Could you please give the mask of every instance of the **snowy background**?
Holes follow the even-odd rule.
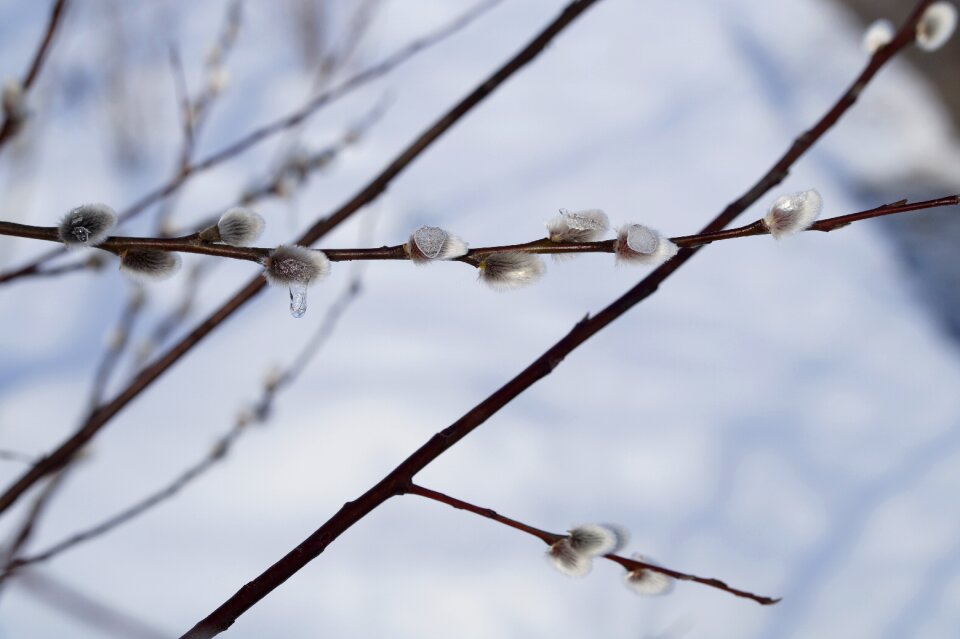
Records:
[[[577,350],[565,363],[422,473],[418,482],[551,531],[588,521],[615,521],[632,531],[631,547],[668,565],[785,600],[768,608],[696,584],[680,584],[669,597],[641,600],[621,586],[622,569],[603,562],[586,579],[567,579],[549,568],[537,539],[413,495],[390,501],[332,544],[325,553],[237,621],[227,637],[559,638],[950,637],[960,625],[960,446],[960,365],[955,346],[901,264],[879,224],[867,222],[829,235],[811,234],[778,243],[760,236],[706,248],[652,297]],[[693,232],[743,191],[830,105],[865,63],[858,24],[834,4],[821,1],[699,0],[692,2],[604,0],[413,164],[372,207],[322,241],[321,247],[355,246],[365,217],[376,216],[374,245],[399,243],[420,224],[441,224],[477,246],[533,240],[558,208],[603,208],[615,223],[642,222],[675,236]],[[295,386],[280,397],[270,423],[245,435],[225,462],[178,497],[132,523],[42,566],[39,571],[172,637],[184,632],[420,445],[518,372],[588,312],[598,311],[647,272],[615,265],[608,255],[553,262],[538,286],[507,293],[490,292],[464,265],[370,264],[362,292],[330,343]],[[36,115],[24,137],[0,156],[0,218],[48,226],[77,203],[102,200],[120,209],[169,176],[181,137],[166,47],[177,44],[192,88],[201,84],[203,56],[222,23],[224,2],[118,2],[77,0],[31,102]],[[294,357],[350,276],[351,268],[336,264],[330,279],[310,292],[310,309],[302,321],[289,318],[285,291],[267,290],[173,368],[102,431],[54,501],[30,548],[37,550],[153,491],[205,454],[243,406],[256,398],[267,370]],[[367,136],[293,197],[259,206],[269,225],[261,245],[279,244],[347,199],[403,147],[554,17],[564,2],[508,0],[468,28],[312,119],[299,140],[312,149],[329,143],[385,95],[391,106]],[[21,281],[0,287],[0,447],[41,455],[76,427],[97,361],[131,288],[111,264],[103,271]],[[898,62],[883,71],[837,128],[798,164],[779,192],[819,188],[829,217],[904,197],[935,197],[957,191],[959,158],[950,122],[920,79]],[[215,107],[199,145],[201,157],[302,103],[312,82],[299,57],[289,3],[250,0],[229,69],[232,83]],[[439,0],[385,0],[344,75],[445,24],[469,5]],[[269,170],[285,140],[280,137],[190,183],[176,204],[174,222],[184,224],[232,204],[241,190]],[[0,597],[0,638],[105,637],[12,581]],[[0,78],[21,74],[45,18],[48,3],[0,0]],[[202,284],[198,306],[181,336],[257,271],[249,263],[223,263]],[[179,301],[183,275],[151,287],[135,344]],[[0,236],[0,270],[13,268],[49,246]],[[942,189],[866,197],[877,184],[943,184]],[[122,144],[114,77],[122,77],[131,144]],[[1,462],[4,486],[23,470],[16,462]],[[30,501],[25,498],[0,531],[7,535]],[[741,219],[759,218],[773,193]],[[128,230],[151,232],[150,213]],[[132,368],[124,361],[114,391]]]

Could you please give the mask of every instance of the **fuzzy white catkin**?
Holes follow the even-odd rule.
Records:
[[[235,246],[247,246],[259,238],[265,226],[265,221],[260,215],[248,209],[241,207],[234,207],[227,210],[219,220],[217,226],[221,242]]]
[[[618,231],[618,236],[614,243],[614,250],[618,261],[639,263],[652,266],[657,266],[677,255],[678,247],[671,240],[661,235],[658,231],[639,224],[628,224],[621,227]]]
[[[574,211],[561,210],[559,215],[546,223],[549,239],[554,242],[590,242],[598,240],[609,227],[609,221],[605,213],[597,208],[592,210]]]
[[[104,204],[86,204],[73,209],[63,217],[58,227],[58,237],[69,248],[97,246],[107,239],[110,232],[116,224],[117,217],[112,208]]]
[[[764,224],[774,238],[779,239],[802,231],[810,227],[820,214],[822,207],[822,199],[818,191],[812,189],[805,191],[781,196],[774,201],[763,220]]]
[[[439,227],[423,226],[412,233],[404,248],[406,253],[414,263],[423,264],[436,260],[449,260],[465,255],[467,251],[467,244],[460,238]]]
[[[571,546],[575,551],[588,556],[600,556],[615,552],[623,545],[625,535],[618,529],[611,526],[592,524],[586,524],[575,527],[568,531]]]
[[[672,592],[675,581],[672,577],[647,568],[639,568],[628,572],[625,576],[625,582],[628,587],[638,594],[649,596],[660,596]],[[632,558],[641,562],[653,565],[658,565],[644,555],[634,554]]]
[[[263,260],[264,274],[269,283],[276,286],[288,287],[296,285],[308,286],[324,277],[328,274],[330,267],[329,261],[325,254],[319,251],[296,245],[281,245],[276,248]]]
[[[942,1],[933,3],[927,7],[917,24],[916,31],[916,41],[918,46],[925,51],[932,51],[940,48],[950,39],[956,27],[957,21],[957,9],[951,2]]]
[[[158,281],[169,278],[177,272],[181,265],[181,258],[177,253],[157,250],[126,250],[121,255],[120,270],[129,276],[141,281],[148,280]]]
[[[27,110],[23,87],[19,79],[15,78],[9,78],[4,82],[2,90],[0,93],[0,107],[2,107],[3,115],[13,121],[21,120],[26,117]]]
[[[545,264],[537,255],[520,252],[493,253],[483,258],[479,266],[481,281],[498,290],[507,290],[521,287],[531,284],[540,278],[545,271]]]
[[[589,556],[579,552],[572,547],[569,536],[564,538],[552,544],[547,551],[546,556],[555,569],[568,576],[578,577],[583,576],[589,573],[592,567],[592,561]]]
[[[891,22],[885,19],[879,19],[872,23],[867,29],[864,34],[863,41],[863,47],[866,52],[871,55],[875,54],[878,50],[892,41],[895,34],[895,30]]]

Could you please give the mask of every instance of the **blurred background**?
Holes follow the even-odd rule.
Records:
[[[642,599],[622,587],[620,567],[598,564],[585,579],[564,578],[545,561],[539,540],[414,495],[391,500],[337,540],[324,554],[239,619],[227,637],[581,637],[640,638],[951,637],[960,625],[960,516],[952,506],[960,480],[960,315],[957,211],[943,208],[780,241],[759,237],[716,244],[703,251],[649,299],[585,344],[553,372],[423,472],[419,483],[557,533],[582,522],[616,522],[632,532],[630,547],[669,566],[784,599],[769,608],[694,584],[681,584],[667,597]],[[32,491],[0,523],[7,549],[40,494],[50,497],[20,555],[35,553],[114,514],[209,458],[208,470],[171,499],[106,534],[14,575],[0,589],[0,638],[178,637],[422,444],[517,373],[589,312],[596,312],[647,274],[600,254],[552,262],[538,285],[510,292],[489,291],[464,264],[335,264],[329,279],[311,289],[306,317],[290,318],[286,290],[265,290],[118,415],[53,486]],[[477,247],[537,239],[557,209],[602,208],[616,225],[638,221],[675,236],[693,233],[756,180],[836,99],[866,63],[861,33],[877,17],[900,22],[910,8],[901,2],[603,0],[408,168],[377,201],[320,242],[320,247],[395,245],[424,224],[446,227]],[[103,201],[122,211],[187,167],[450,24],[473,5],[437,0],[73,1],[28,104],[31,118],[0,156],[0,219],[49,226],[78,204]],[[128,235],[181,232],[241,201],[268,220],[261,246],[279,245],[348,199],[414,138],[553,19],[565,2],[505,0],[383,75],[229,161],[197,175],[123,227]],[[16,279],[0,285],[0,450],[4,487],[76,428],[94,396],[111,398],[140,367],[184,335],[258,271],[250,264],[187,255],[177,277],[138,289],[117,272],[116,260],[72,252],[51,265],[81,265],[58,275]],[[928,199],[959,191],[957,41],[932,54],[913,50],[882,71],[847,115],[742,222],[760,217],[777,194],[818,188],[830,217],[905,198]],[[50,3],[0,0],[0,79],[21,76],[44,28]],[[332,307],[344,309],[328,341],[266,410],[262,391],[321,331]],[[0,272],[10,272],[51,248],[38,242],[0,236]],[[239,433],[223,458],[208,457],[227,433]],[[192,112],[193,143],[185,142],[183,112]],[[116,352],[105,387],[94,381]]]

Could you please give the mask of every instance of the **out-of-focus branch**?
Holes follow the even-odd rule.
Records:
[[[227,457],[234,443],[247,431],[252,423],[264,423],[269,420],[274,402],[279,392],[293,384],[332,336],[343,314],[361,293],[361,271],[356,271],[338,298],[327,308],[324,318],[313,335],[285,369],[270,375],[265,382],[260,396],[250,410],[241,411],[237,416],[233,426],[216,441],[208,453],[198,462],[190,467],[165,486],[99,523],[69,536],[43,550],[27,556],[16,557],[11,553],[0,572],[0,583],[28,566],[43,562],[86,542],[95,539],[136,518],[149,510],[173,497]],[[62,475],[61,471],[51,483]]]
[[[492,509],[480,507],[450,496],[412,483],[406,492],[442,503],[461,510],[465,510],[534,536],[550,546],[565,536],[539,529],[501,515]],[[713,578],[707,578],[674,570],[658,565],[624,557],[614,554],[608,554],[603,557],[619,564],[629,571],[642,569],[660,573],[679,580],[694,582],[724,591],[735,596],[752,600],[762,605],[771,605],[777,603],[780,599],[755,594],[732,587],[720,580]]]
[[[36,599],[58,611],[104,634],[121,639],[164,639],[170,636],[168,632],[158,629],[128,613],[124,612],[47,575],[32,571],[24,574],[17,583]]]
[[[217,635],[231,626],[238,617],[320,554],[339,536],[387,500],[408,490],[416,474],[535,383],[549,374],[571,352],[635,305],[655,292],[661,284],[700,249],[680,249],[678,256],[659,267],[635,286],[594,316],[587,316],[568,333],[526,368],[447,428],[435,435],[360,497],[347,503],[306,539],[238,591],[186,633],[181,639],[204,639]],[[863,89],[885,63],[914,39],[916,24],[931,0],[921,0],[889,44],[879,50],[850,87],[812,129],[797,139],[784,156],[752,187],[705,226],[702,233],[719,231],[785,177],[792,164],[824,134],[855,101]],[[583,3],[573,3],[567,11],[587,8]]]
[[[422,51],[440,42],[464,28],[502,0],[486,0],[472,8],[444,27],[422,38],[412,42],[385,59],[313,98],[300,109],[249,133],[221,150],[193,164],[162,185],[147,193],[121,212],[119,216],[121,222],[131,219],[177,191],[191,178],[237,156],[273,135],[293,127],[317,113],[321,108],[386,75]],[[0,274],[0,284],[34,274],[45,263],[63,253],[59,248],[37,258],[22,267]]]
[[[328,217],[322,218],[305,232],[295,243],[307,245],[314,243],[339,224],[376,199],[405,168],[455,124],[514,74],[539,55],[552,40],[597,0],[575,0],[552,22],[524,48],[425,131],[352,198]],[[101,407],[83,426],[14,482],[0,497],[0,513],[5,511],[40,478],[62,466],[71,456],[91,439],[124,407],[148,387],[177,361],[224,321],[262,290],[267,283],[263,277],[257,276],[191,332],[133,379],[115,398]]]
[[[62,20],[69,0],[54,0],[45,30],[34,53],[27,71],[20,83],[21,99],[25,99],[26,95],[38,77]],[[19,130],[23,123],[23,118],[21,114],[11,113],[6,113],[0,126],[0,149]]]

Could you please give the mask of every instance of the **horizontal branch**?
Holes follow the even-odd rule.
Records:
[[[109,238],[95,248],[118,255],[127,250],[153,250],[199,254],[260,263],[274,249],[266,247],[238,247],[202,240],[200,232],[190,235],[173,238],[158,238],[117,236]],[[526,243],[472,248],[464,255],[451,260],[477,266],[484,256],[500,253],[517,252],[536,254],[615,253],[615,239],[590,242],[556,242],[549,239],[538,239]],[[859,221],[886,216],[960,204],[960,195],[952,195],[911,203],[903,200],[862,211],[821,220],[811,225],[806,231],[830,232]],[[697,248],[714,242],[770,234],[762,219],[741,227],[670,238],[679,248]],[[354,261],[411,260],[404,244],[374,248],[321,249],[331,262]],[[0,221],[0,234],[54,242],[60,242],[56,227],[40,227]]]
[[[503,516],[491,509],[480,507],[442,493],[414,484],[410,484],[407,493],[433,500],[461,510],[465,510],[536,537],[548,545],[555,543],[566,536],[542,530]],[[689,581],[715,588],[736,596],[752,600],[762,605],[771,605],[777,603],[780,599],[755,594],[732,587],[720,580],[713,578],[707,578],[674,570],[658,565],[624,557],[610,553],[602,556],[620,565],[629,571],[642,569],[660,573],[678,580]]]

